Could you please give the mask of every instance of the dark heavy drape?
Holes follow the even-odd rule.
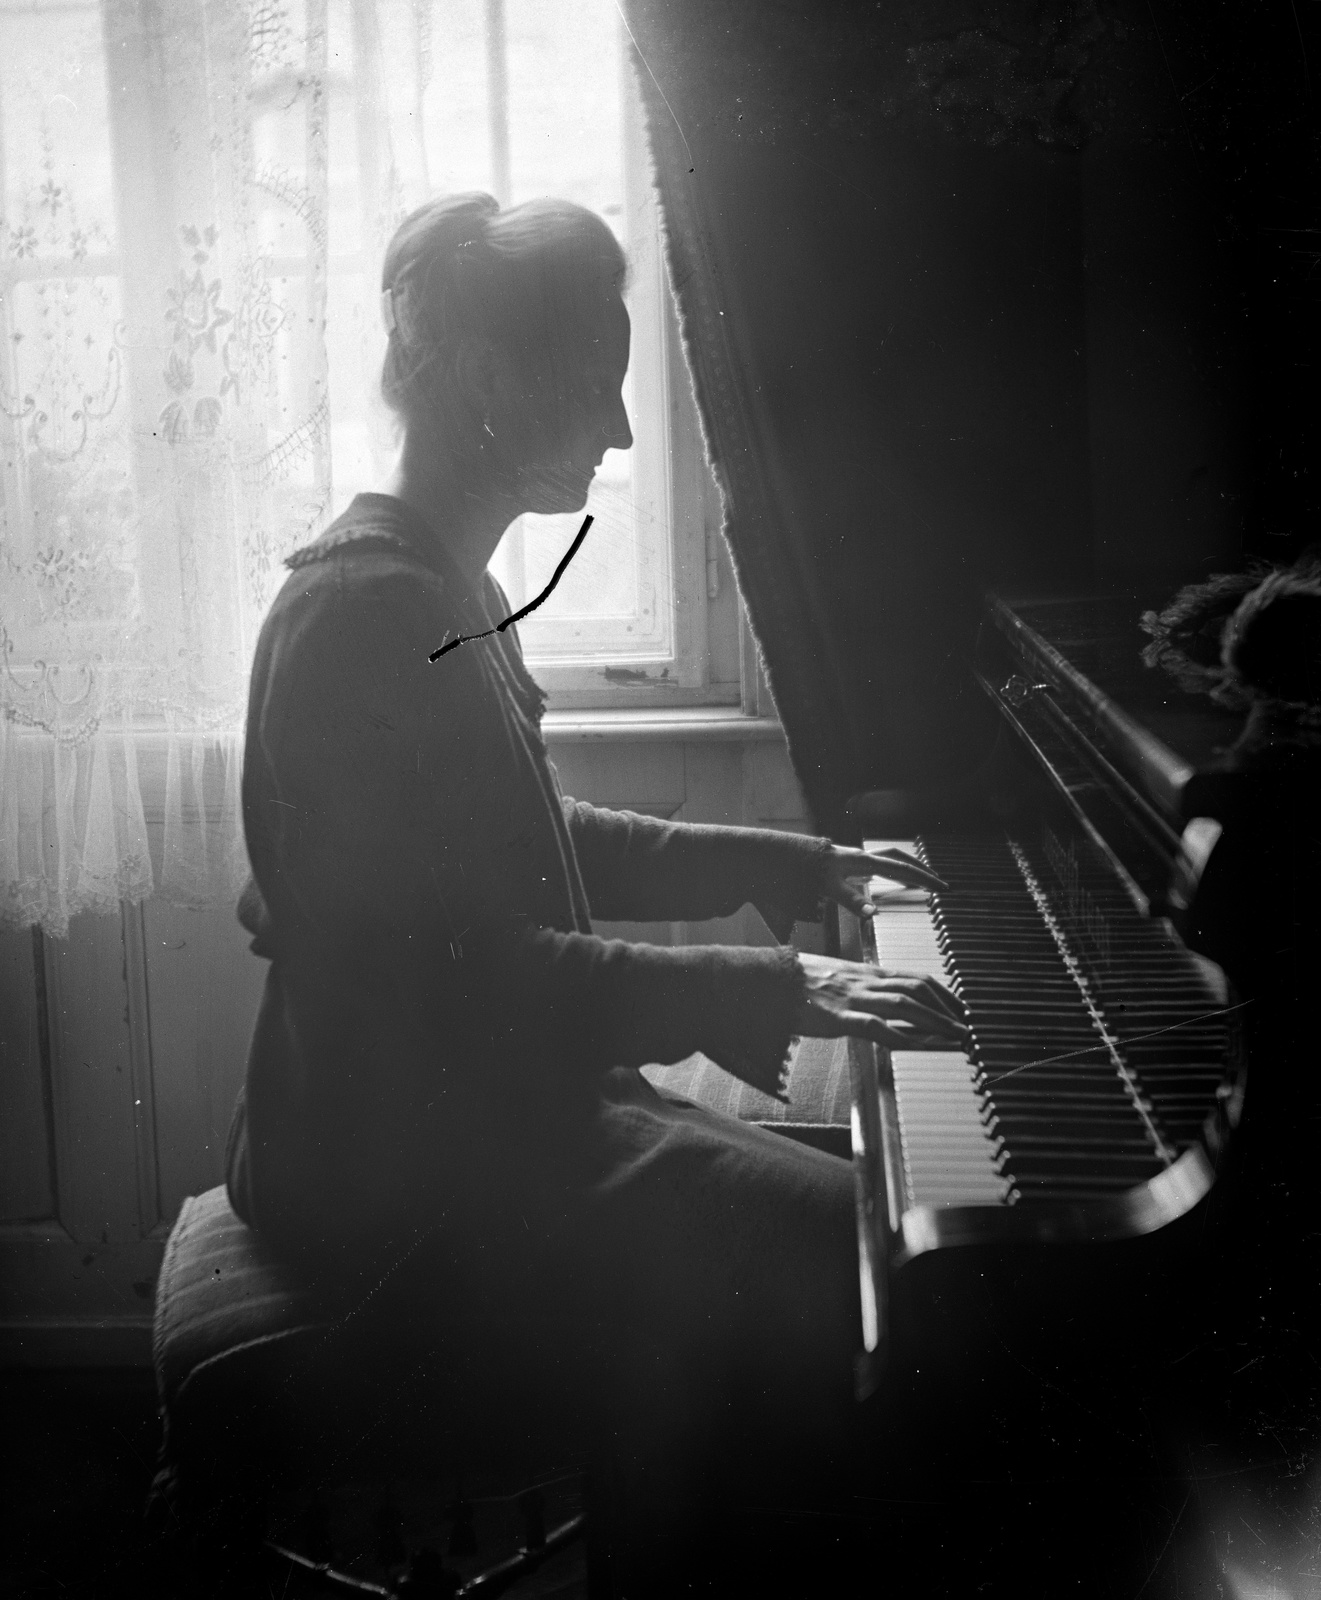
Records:
[[[1313,510],[1307,467],[1312,414],[1284,401],[1285,343],[1298,349],[1304,294],[1267,290],[1283,259],[1253,207],[1268,169],[1301,139],[1299,106],[1310,103],[1288,9],[1192,4],[864,3],[842,0],[626,0],[667,233],[668,259],[711,455],[726,489],[727,536],[801,782],[819,828],[847,832],[843,800],[864,787],[925,787],[974,770],[992,737],[988,714],[967,672],[980,596],[986,585],[1060,588],[1151,572],[1196,573]],[[1269,220],[1294,225],[1312,202],[1305,196]]]

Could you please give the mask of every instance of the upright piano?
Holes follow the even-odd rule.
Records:
[[[906,1266],[928,1253],[988,1245],[1119,1240],[1159,1231],[1205,1201],[1240,1130],[1247,1082],[1243,1023],[1249,1000],[1219,962],[1201,890],[1218,852],[1261,821],[1261,776],[1241,769],[1229,753],[1244,720],[1141,663],[1143,596],[987,602],[977,652],[976,681],[1000,714],[1001,742],[992,764],[958,796],[860,797],[856,809],[865,843],[911,849],[947,882],[948,889],[929,894],[873,883],[874,919],[841,918],[841,953],[889,968],[942,975],[966,1005],[972,1040],[968,1052],[887,1050],[850,1040],[851,1114],[863,1321],[857,1388],[861,1397],[875,1388],[887,1346],[892,1298]]]

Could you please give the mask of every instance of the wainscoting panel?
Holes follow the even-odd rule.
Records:
[[[48,1089],[45,1079],[36,975],[34,965],[34,935],[30,930],[0,929],[0,1125],[3,1157],[0,1161],[0,1222],[35,1220],[52,1217],[54,1210],[52,1148],[46,1104]]]
[[[27,934],[29,1002],[7,993],[4,1031],[31,1029],[38,1053],[40,1122],[33,1127],[31,1090],[21,1095],[30,1112],[20,1123],[0,1128],[0,1166],[25,1166],[50,1173],[48,1218],[0,1224],[0,1361],[54,1364],[145,1361],[149,1354],[153,1287],[163,1245],[159,1217],[141,909],[125,906],[118,915],[75,917],[64,941]],[[21,1021],[29,1004],[36,1020]]]
[[[123,917],[83,915],[72,918],[68,940],[43,940],[51,1052],[52,1099],[58,1219],[73,1240],[84,1244],[111,1245],[138,1239],[157,1219],[141,1216],[137,1128],[141,1097],[135,1094]]]
[[[673,816],[687,800],[683,744],[677,743],[591,742],[559,742],[548,738],[548,749],[565,795],[601,806],[642,810],[649,815]]]

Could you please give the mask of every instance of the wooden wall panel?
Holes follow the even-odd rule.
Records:
[[[806,802],[783,743],[765,742],[745,746],[743,765],[743,809],[747,825],[797,833],[815,832],[808,814]],[[794,941],[798,949],[824,954],[824,930],[819,923],[800,922],[795,926]]]
[[[171,1223],[184,1197],[223,1182],[223,1157],[227,1129],[244,1072],[248,1046],[268,965],[248,950],[249,937],[229,908],[208,913],[180,910],[152,900],[145,908],[146,954],[152,1033],[152,1065],[162,1219]]]
[[[742,769],[749,744],[691,743],[684,746],[685,804],[676,819],[684,822],[739,826],[744,825]],[[696,922],[688,920],[677,925],[675,943],[686,944],[766,945],[773,942],[769,931],[752,907],[746,907],[729,917]]]
[[[150,1332],[155,1283],[165,1241],[160,1235],[116,1244],[76,1243],[57,1222],[0,1225],[0,1364],[117,1364],[128,1347],[134,1360],[150,1360]]]
[[[137,1239],[155,1223],[141,1214],[139,1177],[139,1148],[133,1050],[130,1036],[124,929],[120,916],[84,915],[72,918],[67,940],[44,940],[47,995],[52,1057],[52,1097],[59,1221],[75,1241],[111,1246]]]
[[[565,794],[593,804],[620,809],[639,809],[654,815],[671,815],[685,803],[684,747],[678,742],[639,743],[625,742],[560,742],[548,740],[548,748]]]
[[[766,741],[746,745],[743,762],[743,813],[749,826],[768,826],[803,832],[812,831],[806,803],[784,744]]]
[[[740,826],[744,824],[743,764],[750,745],[713,742],[709,743],[693,742],[684,746],[685,804],[679,815],[680,821]]]
[[[0,1222],[51,1217],[54,1207],[49,1132],[44,1093],[33,939],[31,930],[0,929],[0,1125],[4,1139],[0,1171]]]

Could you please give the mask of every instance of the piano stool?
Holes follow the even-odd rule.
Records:
[[[508,1512],[493,1536],[527,1547],[544,1527],[548,1547],[585,1533],[589,1595],[604,1596],[627,1565],[620,1530],[632,1526],[629,1454],[592,1437],[580,1402],[556,1360],[556,1329],[546,1329],[542,1348],[528,1349],[528,1328],[477,1324],[459,1315],[449,1327],[421,1329],[300,1280],[233,1212],[222,1187],[185,1200],[166,1246],[156,1294],[154,1358],[164,1436],[152,1505],[161,1523],[212,1562],[244,1565],[275,1545],[307,1564],[347,1560],[351,1545],[382,1578],[381,1548],[422,1530],[466,1583],[478,1574],[479,1561],[460,1554],[471,1508],[504,1504]],[[656,1088],[848,1156],[849,1084],[846,1040],[802,1040],[791,1063],[788,1106],[744,1086],[699,1055],[677,1065],[645,1069]],[[612,1358],[663,1366],[662,1353],[640,1347],[621,1359],[615,1338]],[[536,1485],[553,1485],[541,1503],[523,1493]],[[476,1592],[492,1595],[504,1585],[487,1581]],[[523,1514],[522,1539],[511,1511],[516,1504]]]
[[[355,1307],[299,1279],[231,1210],[223,1187],[186,1199],[167,1243],[157,1291],[153,1352],[164,1435],[152,1504],[158,1528],[209,1570],[246,1574],[282,1562],[369,1574],[379,1593],[444,1594],[492,1565],[492,1534],[533,1553],[528,1570],[584,1532],[589,1522],[576,1500],[598,1455],[584,1420],[586,1410],[558,1367],[550,1329],[540,1349],[521,1326],[514,1354],[509,1326],[465,1321],[423,1331],[365,1302]],[[600,1531],[594,1517],[588,1543],[588,1594],[606,1594]],[[506,1587],[504,1572],[478,1586],[484,1596]],[[414,1541],[411,1572],[401,1572],[410,1532]],[[474,1530],[485,1534],[484,1549],[472,1551]],[[418,1558],[418,1539],[431,1551]]]

